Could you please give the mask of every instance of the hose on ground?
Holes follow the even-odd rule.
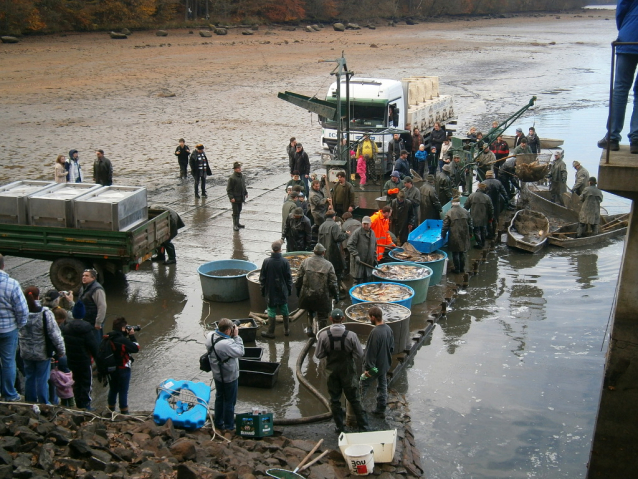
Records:
[[[315,343],[315,338],[311,337],[308,341],[300,353],[296,363],[296,375],[300,383],[304,385],[314,395],[321,401],[326,408],[330,411],[330,404],[327,398],[313,386],[310,383],[302,374],[302,365],[311,347]],[[322,414],[307,417],[295,418],[283,418],[274,420],[274,425],[295,425],[306,424],[326,420],[332,418],[332,412],[327,412]]]

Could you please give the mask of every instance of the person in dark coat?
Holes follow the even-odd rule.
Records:
[[[394,133],[392,140],[388,143],[387,157],[387,161],[389,165],[393,166],[396,160],[400,157],[401,151],[405,150],[405,145],[399,134]]]
[[[405,198],[405,193],[401,190],[396,197],[390,204],[392,210],[390,231],[397,237],[399,246],[406,242],[409,234],[415,226],[416,220],[414,216],[414,209],[411,202]]]
[[[177,156],[180,170],[180,179],[187,179],[187,170],[189,159],[191,152],[189,147],[185,143],[185,139],[181,138],[177,147],[175,151],[175,155]]]
[[[352,212],[355,206],[355,196],[354,187],[346,179],[345,173],[340,170],[337,174],[338,181],[332,190],[332,206],[337,216],[341,216],[346,211]]]
[[[436,121],[433,129],[430,136],[430,145],[436,147],[437,154],[437,158],[439,157],[441,150],[442,145],[444,141],[445,141],[447,137],[446,132],[441,126],[440,122]]]
[[[195,198],[200,198],[199,191],[199,186],[201,182],[202,197],[207,197],[206,190],[206,178],[212,174],[207,157],[204,151],[204,145],[198,144],[190,157],[189,162],[191,173],[194,179]]]
[[[290,215],[294,209],[298,207],[298,193],[293,190],[289,195],[287,199],[282,206],[282,239],[286,238],[285,237],[285,233],[286,223]]]
[[[261,295],[266,299],[268,318],[268,331],[262,331],[261,336],[271,339],[275,338],[276,315],[279,313],[283,316],[284,332],[284,336],[289,336],[290,332],[289,327],[289,321],[288,298],[292,293],[292,288],[293,284],[290,266],[287,260],[281,255],[281,241],[276,241],[271,244],[272,252],[270,257],[264,260],[261,268],[259,280],[261,289]]]
[[[390,179],[387,180],[383,187],[383,192],[386,194],[387,202],[389,202],[394,199],[395,199],[400,190],[405,186],[402,180],[400,180],[400,173],[394,170],[391,174]]]
[[[124,317],[117,317],[113,322],[113,330],[107,334],[108,338],[112,341],[114,349],[114,354],[117,364],[115,371],[108,373],[108,382],[109,388],[107,401],[107,405],[110,411],[115,411],[116,402],[118,403],[121,414],[128,414],[128,394],[131,375],[131,365],[134,360],[130,355],[139,352],[140,348],[134,334],[134,329],[130,327]]]
[[[588,181],[589,186],[584,189],[580,197],[582,205],[579,215],[579,224],[577,230],[577,237],[581,237],[587,230],[590,226],[592,235],[598,234],[600,221],[600,205],[603,200],[603,195],[600,189],[596,188],[597,181],[595,177],[590,177]]]
[[[428,174],[435,175],[439,166],[439,154],[437,150],[436,146],[432,146],[428,154],[426,159],[428,170]]]
[[[364,371],[361,377],[362,383],[362,396],[365,397],[367,391],[375,380],[377,380],[377,390],[376,407],[372,414],[379,417],[385,417],[388,396],[387,389],[388,381],[387,374],[392,363],[392,355],[394,351],[394,337],[392,329],[384,323],[382,310],[379,307],[375,306],[368,310],[368,315],[371,323],[374,327],[367,340],[363,368]]]
[[[284,237],[286,241],[286,247],[288,252],[299,251],[309,251],[311,242],[311,227],[309,219],[305,216],[304,216],[302,208],[296,207],[289,216],[286,222],[284,232]]]
[[[294,170],[294,159],[296,151],[296,148],[297,142],[295,137],[291,137],[289,143],[286,148],[289,160],[289,167],[291,176],[292,178],[292,173]]]
[[[246,200],[248,196],[245,182],[245,178],[242,173],[241,163],[235,162],[233,165],[234,172],[228,179],[226,191],[232,206],[233,230],[237,231],[241,228],[245,228],[245,225],[240,224],[240,216],[243,204]]]
[[[402,180],[405,176],[410,176],[410,167],[408,157],[410,153],[406,150],[401,150],[399,158],[396,161],[394,167],[394,171],[398,171]]]
[[[428,174],[425,180],[426,180],[420,188],[420,222],[430,219],[440,220],[442,208],[438,198],[434,184],[435,179],[434,175]]]
[[[446,204],[452,199],[453,195],[453,187],[451,175],[452,171],[452,167],[449,163],[443,166],[441,171],[437,173],[436,178],[436,194],[440,201],[442,205]]]
[[[317,241],[323,245],[326,249],[325,258],[333,265],[339,286],[340,285],[345,267],[345,263],[342,248],[342,243],[347,240],[348,236],[334,220],[335,214],[333,211],[327,211],[325,221],[319,228]]]
[[[549,189],[551,194],[551,201],[564,207],[563,195],[566,191],[567,187],[567,179],[568,175],[565,163],[562,158],[561,151],[556,151],[549,175],[550,183]]]
[[[294,157],[293,166],[290,171],[291,175],[292,175],[294,171],[298,171],[301,177],[304,182],[305,188],[305,192],[309,192],[309,186],[310,164],[308,154],[304,151],[302,143],[297,143],[295,147],[296,151]]]
[[[454,268],[453,273],[465,273],[466,255],[470,247],[471,232],[473,227],[471,215],[465,209],[461,208],[459,198],[455,197],[452,201],[452,206],[445,216],[443,222],[443,227],[441,233],[441,237],[445,239],[449,232],[447,247],[448,251],[452,253]]]
[[[509,201],[508,196],[500,180],[494,178],[494,171],[486,171],[486,178],[483,182],[486,186],[486,193],[491,199],[494,210],[494,215],[493,220],[490,224],[492,228],[488,228],[487,239],[493,239],[498,229],[498,224],[501,212],[504,210]]]
[[[156,261],[163,261],[165,265],[174,264],[176,263],[176,252],[175,247],[172,243],[172,239],[176,237],[179,229],[185,227],[185,225],[178,213],[166,206],[156,208],[159,209],[164,210],[169,212],[169,239],[161,245],[164,251],[160,253],[151,260]],[[165,258],[167,254],[168,259]]]
[[[489,225],[493,220],[494,210],[491,199],[486,193],[487,184],[481,182],[478,186],[478,190],[469,195],[464,206],[465,210],[469,210],[473,225],[474,236],[476,241],[475,247],[481,249],[484,247],[487,234],[487,229]]]
[[[541,153],[541,145],[540,140],[538,136],[534,127],[529,127],[529,133],[527,137],[528,146],[532,153]]]
[[[493,169],[495,173],[495,178],[499,178],[499,170],[503,163],[502,161],[498,161],[509,156],[510,151],[508,143],[503,139],[501,134],[497,138],[490,146],[491,151],[494,153],[497,162],[493,164]]]
[[[90,410],[91,404],[92,375],[91,358],[97,357],[98,349],[98,342],[95,335],[93,326],[84,320],[85,312],[85,308],[83,302],[76,302],[73,308],[72,313],[73,319],[66,322],[61,328],[64,339],[68,366],[72,372],[74,381],[73,389],[77,407],[83,409]]]
[[[362,218],[361,227],[355,230],[351,235],[347,242],[347,249],[350,254],[350,270],[355,284],[370,282],[372,278],[372,268],[369,266],[374,266],[376,262],[376,236],[374,232],[371,228],[371,219],[368,215]]]
[[[405,198],[411,202],[413,208],[414,222],[415,227],[420,224],[420,206],[421,198],[419,189],[414,186],[412,177],[408,176],[404,180],[404,188],[400,191],[403,191]]]
[[[104,151],[100,149],[96,151],[96,159],[93,166],[93,179],[94,183],[99,184],[103,186],[111,186],[113,182],[113,170],[112,165],[110,160],[104,156]]]

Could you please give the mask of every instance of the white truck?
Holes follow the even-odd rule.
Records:
[[[393,135],[380,133],[389,128],[408,129],[418,127],[424,137],[424,143],[428,146],[430,133],[436,121],[439,121],[444,129],[455,130],[453,101],[451,95],[439,95],[439,78],[434,76],[426,77],[411,77],[398,80],[353,77],[349,82],[350,112],[350,142],[361,139],[363,133],[370,132],[372,141],[376,141],[380,154],[385,153]],[[331,150],[337,145],[337,123],[320,116],[322,128],[321,139],[322,146]],[[335,82],[329,87],[326,97],[326,102],[337,103],[337,83]],[[341,96],[344,106],[346,97],[346,81],[344,77],[341,81]]]

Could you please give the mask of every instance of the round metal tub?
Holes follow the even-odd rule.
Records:
[[[427,273],[424,277],[412,279],[404,279],[402,280],[385,278],[381,276],[378,269],[373,269],[373,275],[381,281],[397,283],[409,286],[414,290],[414,296],[412,300],[412,305],[420,304],[426,301],[431,276],[434,273],[430,267],[415,263],[401,262],[394,262],[392,263],[383,263],[380,268],[387,265],[409,265],[427,270]]]
[[[352,304],[355,304],[363,302],[370,302],[370,301],[363,299],[358,296],[359,289],[365,286],[372,285],[383,285],[389,283],[383,282],[371,282],[369,283],[364,283],[356,285],[351,288],[349,292],[351,298]],[[414,290],[409,286],[402,284],[397,283],[393,283],[401,286],[405,288],[409,291],[409,296],[401,300],[395,301],[390,302],[392,303],[399,304],[408,308],[412,307],[411,306],[412,300],[414,296]]]
[[[259,268],[248,273],[246,277],[250,303],[250,311],[257,313],[262,313],[267,309],[266,299],[261,294],[261,287],[259,282],[260,270]]]
[[[249,298],[248,285],[246,278],[246,274],[256,268],[256,264],[247,261],[239,260],[219,260],[202,264],[198,269],[204,298],[210,301],[219,302],[236,302],[245,300]],[[216,272],[228,271],[229,270],[236,270],[237,274],[231,275],[215,275]]]
[[[411,313],[410,309],[395,303],[379,302],[365,302],[352,305],[345,309],[345,314],[348,320],[370,325],[367,312],[374,306],[380,307],[383,312],[383,318],[385,323],[392,329],[394,337],[394,354],[398,354],[408,347],[410,339],[410,321]]]
[[[291,264],[291,269],[293,281],[293,285],[292,292],[288,299],[288,303],[289,311],[293,311],[298,308],[299,303],[299,299],[297,295],[296,289],[294,285],[297,277],[297,270],[299,265],[295,265],[295,261],[294,261],[289,257],[302,256],[304,260],[313,255],[315,253],[311,252],[300,251],[298,252],[290,252],[282,253],[283,257],[288,259]]]
[[[437,250],[432,252],[444,256],[440,259],[435,261],[425,262],[413,262],[411,263],[427,266],[432,270],[433,274],[430,278],[429,286],[438,284],[441,280],[444,273],[444,267],[446,263],[447,258],[447,254],[442,250]],[[403,252],[403,248],[395,248],[389,252],[389,256],[395,260],[401,262],[406,262],[396,257],[394,255],[395,252]]]

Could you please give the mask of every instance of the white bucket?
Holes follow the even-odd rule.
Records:
[[[374,468],[374,458],[372,446],[359,444],[350,446],[344,451],[344,456],[352,474],[355,475],[367,475],[372,473]]]

